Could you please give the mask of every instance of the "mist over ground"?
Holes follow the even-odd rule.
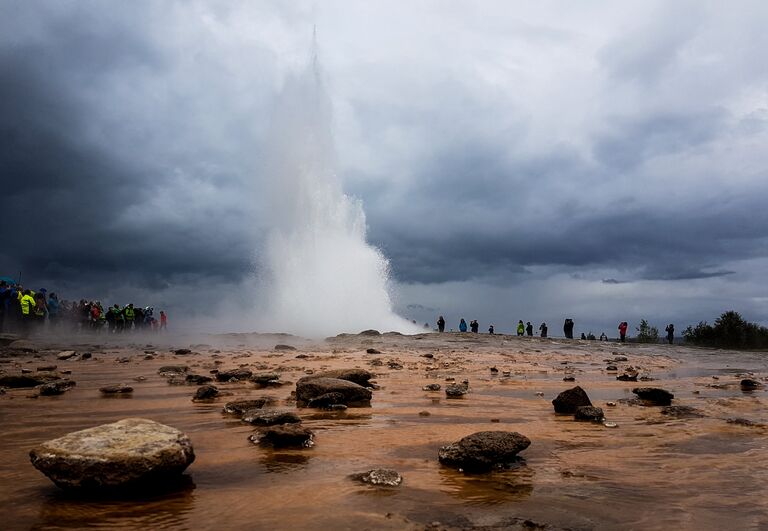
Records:
[[[1,275],[18,276],[30,288],[46,287],[69,299],[89,298],[166,308],[172,325],[249,331],[262,293],[254,280],[270,229],[279,221],[272,205],[276,183],[267,166],[272,110],[288,78],[306,66],[316,24],[322,65],[332,106],[336,169],[342,188],[364,205],[368,240],[388,257],[396,312],[423,325],[443,313],[453,329],[461,316],[509,332],[519,318],[558,332],[566,316],[576,320],[576,331],[613,334],[619,321],[675,322],[678,329],[733,308],[752,321],[768,324],[768,288],[763,278],[768,262],[768,175],[768,96],[764,58],[768,4],[743,1],[738,9],[710,2],[625,2],[617,5],[548,3],[510,8],[506,2],[485,2],[479,6],[425,2],[405,7],[386,2],[292,2],[30,2],[0,2],[0,173],[3,177]]]

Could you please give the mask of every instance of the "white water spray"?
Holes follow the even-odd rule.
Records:
[[[267,304],[262,312],[261,329],[289,332],[307,336],[324,336],[373,328],[384,331],[416,332],[416,326],[393,313],[389,290],[389,264],[381,252],[366,242],[366,221],[361,202],[345,195],[335,170],[336,164],[331,125],[331,105],[321,79],[316,51],[313,49],[312,59],[305,71],[288,79],[276,104],[271,133],[268,168],[270,189],[265,191],[271,202],[273,228],[266,243],[265,260],[261,261],[262,294]]]

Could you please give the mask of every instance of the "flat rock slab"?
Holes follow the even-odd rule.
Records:
[[[220,382],[224,382],[246,380],[252,376],[252,371],[248,369],[235,369],[216,373],[216,380]]]
[[[344,402],[338,402],[350,406],[365,406],[370,405],[372,394],[370,390],[356,383],[346,380],[334,378],[320,377],[304,377],[299,380],[296,385],[296,394],[297,404],[301,406],[307,405],[312,399],[317,398],[330,393],[338,393],[338,397]]]
[[[114,423],[102,425],[68,434],[62,437],[45,442],[30,451],[30,457],[33,465],[61,488],[70,489],[124,488],[149,481],[168,479],[183,472],[195,459],[194,451],[189,437],[175,428],[142,418],[127,418]]]
[[[528,438],[516,432],[500,431],[484,431],[472,434],[463,438],[457,442],[440,448],[438,455],[439,460],[443,465],[462,469],[468,472],[485,472],[495,468],[500,468],[517,461],[517,454],[528,447],[531,442]]]
[[[57,379],[43,384],[39,389],[39,394],[43,396],[53,396],[62,394],[76,385],[75,381],[67,379]]]
[[[102,387],[98,390],[103,394],[106,395],[125,394],[129,394],[133,392],[133,388],[129,386],[122,384],[115,384]]]

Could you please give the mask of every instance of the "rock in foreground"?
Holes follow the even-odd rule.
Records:
[[[138,418],[130,418],[71,433],[59,438],[48,441],[30,451],[31,463],[47,476],[59,487],[89,489],[130,487],[150,480],[154,481],[168,479],[181,473],[194,461],[195,457],[191,442],[187,435],[176,429],[150,420]]]
[[[560,393],[552,402],[556,413],[570,414],[574,414],[579,406],[593,406],[586,392],[579,386],[576,386]]]
[[[528,447],[531,442],[528,438],[516,432],[498,431],[485,431],[472,434],[463,438],[457,442],[440,448],[438,455],[440,463],[444,465],[465,470],[469,472],[483,472],[510,464],[514,462],[518,453]]]
[[[299,424],[283,424],[268,428],[262,431],[249,436],[249,440],[255,444],[267,445],[271,445],[275,448],[303,447],[308,448],[314,446],[314,434],[310,429],[306,428]]]

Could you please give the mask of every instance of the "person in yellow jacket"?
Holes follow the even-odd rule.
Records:
[[[525,333],[525,325],[524,325],[522,320],[521,319],[518,323],[517,328],[517,335],[519,336],[523,336]]]
[[[22,325],[23,333],[25,336],[29,334],[29,329],[34,318],[34,309],[36,305],[34,297],[31,294],[30,290],[27,289],[22,292],[19,301],[21,307],[22,319]]]

